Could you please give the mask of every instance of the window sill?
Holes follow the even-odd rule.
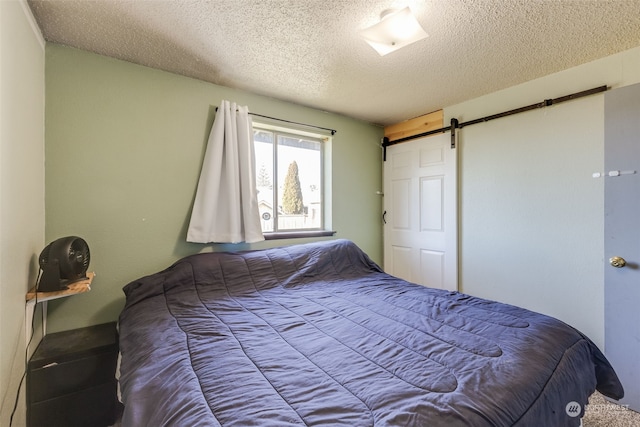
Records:
[[[301,238],[324,237],[336,235],[336,231],[328,230],[320,230],[304,231],[300,231],[282,232],[278,232],[264,233],[265,240],[291,239],[294,238]]]

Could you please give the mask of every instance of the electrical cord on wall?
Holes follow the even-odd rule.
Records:
[[[29,349],[34,337],[35,333],[34,323],[35,317],[36,308],[38,303],[38,292],[37,287],[41,273],[39,270],[36,280],[36,284],[34,288],[35,292],[34,309],[32,313],[31,326],[31,334],[29,339],[26,345],[25,352],[25,362],[23,374],[21,378],[19,383],[13,408],[11,413],[9,427],[13,427],[13,421],[15,413],[16,413],[21,389],[26,377],[29,358]]]

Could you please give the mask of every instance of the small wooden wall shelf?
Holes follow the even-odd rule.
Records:
[[[87,272],[87,279],[86,279],[70,284],[67,289],[50,292],[36,292],[36,287],[34,287],[27,292],[26,297],[26,302],[42,302],[87,292],[91,289],[91,284],[95,276],[95,272]]]

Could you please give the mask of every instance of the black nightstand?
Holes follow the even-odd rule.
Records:
[[[50,427],[59,426],[69,427],[82,426],[99,427],[111,425],[115,422],[117,410],[116,382],[115,374],[118,352],[118,337],[116,329],[116,322],[112,322],[78,329],[45,335],[28,364],[27,383],[27,418],[29,427]]]

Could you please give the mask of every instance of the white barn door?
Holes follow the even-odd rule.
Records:
[[[457,271],[457,150],[450,148],[451,138],[449,134],[440,134],[387,147],[387,153],[384,165],[384,268],[387,273],[425,286],[456,291],[458,286]]]

